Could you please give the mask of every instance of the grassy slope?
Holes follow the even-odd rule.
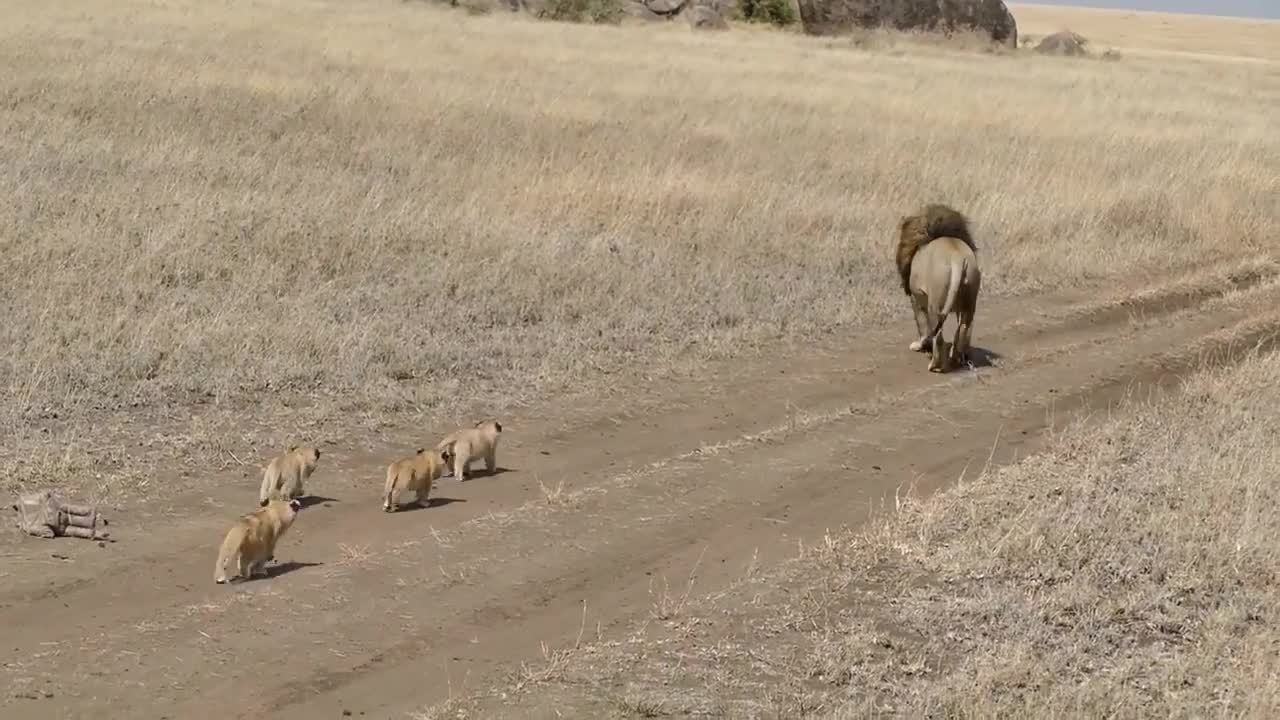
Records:
[[[1280,703],[1275,652],[1280,643],[1280,530],[1272,518],[1280,496],[1279,418],[1272,410],[1280,400],[1280,354],[1255,356],[1238,367],[1203,372],[1187,380],[1181,392],[1129,406],[1100,425],[1065,429],[1047,452],[922,500],[906,495],[896,510],[868,531],[834,533],[776,572],[745,580],[725,594],[687,604],[673,617],[664,619],[656,598],[654,619],[625,642],[585,646],[529,666],[509,704],[526,712],[556,707],[567,717],[727,716],[848,718],[887,715],[906,717],[1276,717]]]
[[[1223,61],[1280,64],[1280,21],[1221,17],[1212,18],[1186,14],[1126,11],[1078,7],[1052,6],[1015,2],[1008,3],[1017,18],[1020,37],[1035,39],[1054,32],[1069,30],[1079,33],[1089,40],[1093,51],[1101,52],[1108,48],[1115,48],[1126,54],[1133,53],[1153,56],[1206,57]]]
[[[415,3],[304,0],[120,2],[93,6],[56,0],[37,7],[5,0],[0,9],[23,20],[0,27],[0,239],[6,260],[0,267],[0,383],[10,394],[0,419],[0,454],[10,483],[96,475],[99,490],[147,475],[149,466],[201,457],[202,468],[325,431],[357,433],[416,416],[481,405],[488,414],[555,389],[588,387],[608,368],[660,373],[709,356],[746,352],[769,339],[805,340],[900,314],[888,258],[895,218],[921,201],[946,200],[973,215],[986,258],[984,290],[993,296],[1132,273],[1151,273],[1270,246],[1255,230],[1273,217],[1280,144],[1265,128],[1280,91],[1277,76],[1252,66],[1142,60],[1109,63],[949,52],[894,42],[874,50],[773,32],[689,33],[684,27],[585,27],[452,13]]]

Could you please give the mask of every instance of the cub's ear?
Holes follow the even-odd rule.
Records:
[[[287,452],[293,452],[297,450],[298,446],[294,445],[290,446],[289,445]]]
[[[262,499],[264,500],[260,500],[259,506],[262,507],[266,507],[269,503],[269,499]]]
[[[450,460],[450,455],[449,451],[445,450],[440,452],[440,459],[446,463]]]
[[[495,427],[496,431],[501,432],[502,432],[503,429],[501,423],[495,421]]]
[[[425,448],[421,448],[416,449],[415,454],[419,455],[425,452]]]

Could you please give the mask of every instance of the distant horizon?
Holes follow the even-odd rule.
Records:
[[[1098,9],[1140,11],[1256,19],[1280,19],[1280,0],[1193,0],[1009,0],[1010,5],[1042,5]]]

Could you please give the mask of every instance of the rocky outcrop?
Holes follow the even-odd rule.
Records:
[[[1073,32],[1064,31],[1049,35],[1042,39],[1034,49],[1038,53],[1051,55],[1072,56],[1082,56],[1087,55],[1087,39]]]
[[[698,30],[725,30],[729,29],[728,23],[720,13],[712,7],[704,5],[698,5],[686,13],[689,17],[689,22],[691,27]]]
[[[870,29],[885,27],[903,31],[917,30],[935,32],[974,31],[989,34],[994,41],[1017,48],[1017,29],[1015,19],[1002,0],[799,0],[799,8],[804,31],[817,35],[841,34],[856,29]]]

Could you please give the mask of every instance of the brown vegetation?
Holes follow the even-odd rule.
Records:
[[[560,602],[583,600],[576,641],[524,667],[518,686],[635,714],[896,715],[1274,715],[1275,523],[1277,358],[1197,377],[1182,394],[1094,428],[1070,430],[1047,453],[929,499],[903,496],[896,514],[868,533],[836,532],[779,572],[766,567],[792,544],[776,540],[730,595],[697,598],[694,581],[735,566],[697,556],[687,581],[666,582],[672,560],[704,543],[741,550],[779,526],[817,528],[867,498],[843,461],[870,456],[885,489],[917,475],[905,455],[956,465],[1017,407],[1014,433],[1037,432],[1040,400],[1119,387],[1151,353],[1254,318],[1254,334],[1276,327],[1274,273],[1259,271],[1204,291],[1067,309],[1050,289],[1131,287],[1218,262],[1274,255],[1280,145],[1272,129],[1280,79],[1268,62],[1209,59],[1209,39],[1248,46],[1250,33],[1204,20],[1194,58],[1131,55],[1121,64],[1059,62],[1022,52],[976,53],[879,32],[821,39],[769,31],[692,32],[685,21],[640,28],[584,27],[385,0],[261,0],[0,4],[18,22],[0,26],[0,381],[10,398],[0,413],[2,489],[57,483],[70,494],[190,492],[180,504],[131,503],[126,528],[152,517],[160,530],[53,565],[52,581],[14,585],[2,604],[11,652],[0,702],[137,715],[164,697],[176,716],[199,714],[214,697],[234,697],[231,713],[332,711],[338,698],[399,704],[454,686],[447,663],[467,651],[492,673],[562,622]],[[1010,367],[941,380],[903,369],[888,341],[911,322],[887,259],[902,214],[933,201],[963,209],[980,241],[994,343]],[[307,522],[301,567],[332,562],[324,571],[200,604],[189,559],[244,501],[266,453],[304,438],[333,458],[335,506]],[[555,393],[558,400],[512,419],[517,482],[458,483],[461,504],[366,523],[388,434],[428,433]],[[590,642],[586,597],[624,619],[638,597],[652,604],[642,631],[619,647]],[[689,382],[654,382],[726,355],[734,360]],[[613,13],[612,1],[564,0],[565,14]],[[826,356],[815,341],[834,334],[853,340]],[[311,617],[321,618],[328,652],[316,653]],[[575,399],[615,393],[588,415]],[[439,612],[430,622],[399,622],[424,606]],[[939,428],[939,444],[918,446],[917,430]],[[50,561],[28,545],[20,562]],[[77,659],[55,650],[90,643]]]
[[[93,9],[60,1],[20,9],[24,23],[0,28],[0,219],[6,259],[0,270],[0,382],[10,393],[0,421],[0,465],[9,487],[71,476],[102,490],[147,486],[155,462],[204,468],[257,462],[266,447],[356,424],[364,433],[421,413],[495,412],[553,390],[590,387],[610,372],[642,366],[649,375],[778,339],[797,341],[899,317],[905,310],[883,259],[901,212],[941,198],[974,219],[993,296],[1173,267],[1252,252],[1270,239],[1279,146],[1270,130],[1277,75],[1247,66],[1121,64],[1104,68],[913,47],[861,53],[844,42],[763,31],[692,36],[686,27],[600,28],[467,15],[423,4],[286,2],[153,4],[127,0]],[[1071,253],[1049,239],[1072,236]]]

